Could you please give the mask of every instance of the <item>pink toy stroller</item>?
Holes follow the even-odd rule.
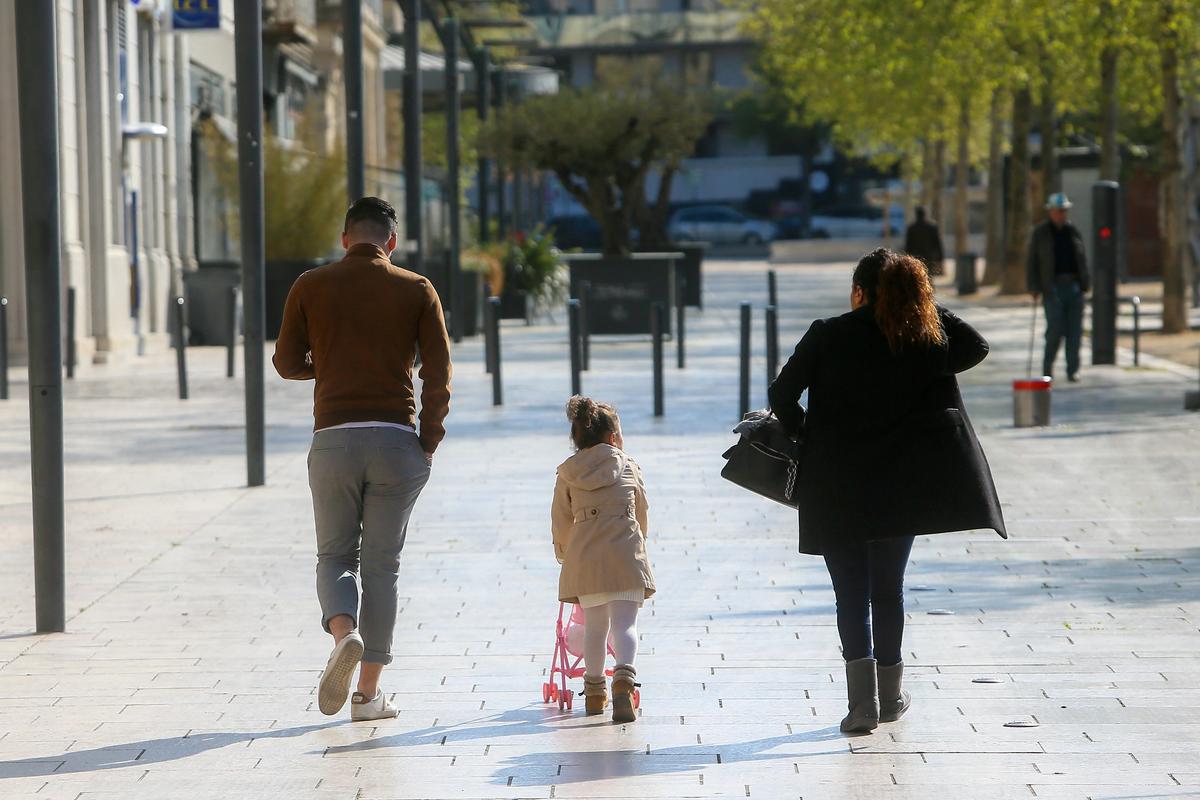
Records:
[[[585,671],[583,664],[583,636],[585,617],[581,606],[572,604],[570,614],[564,623],[563,613],[566,603],[560,603],[556,626],[555,643],[548,682],[542,684],[543,703],[557,702],[560,711],[572,709],[575,693],[567,687],[567,679],[582,678]],[[636,710],[640,705],[640,691],[633,689],[633,705]],[[605,669],[605,675],[611,677],[613,669]],[[607,649],[608,655],[614,655],[610,644]],[[555,675],[559,678],[556,684]]]

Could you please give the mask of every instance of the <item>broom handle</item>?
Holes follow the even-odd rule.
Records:
[[[1027,364],[1027,377],[1032,379],[1032,371],[1034,352],[1036,330],[1037,310],[1037,300],[1035,297],[1032,302],[1032,311]]]

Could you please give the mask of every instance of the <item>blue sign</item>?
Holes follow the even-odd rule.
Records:
[[[220,15],[219,0],[172,0],[173,8],[173,26],[176,31],[191,30],[220,29]]]

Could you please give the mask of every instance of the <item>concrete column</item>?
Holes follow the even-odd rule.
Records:
[[[174,109],[176,97],[175,60],[175,47],[178,37],[160,25],[155,27],[160,56],[156,61],[155,68],[159,73],[161,90],[156,98],[160,102],[156,119],[162,122],[168,129],[167,139],[159,145],[162,166],[161,185],[161,208],[163,243],[169,266],[167,285],[168,298],[182,294],[182,263],[180,251],[179,228],[177,222],[179,212],[178,191],[179,164],[177,140],[187,132],[177,129]]]
[[[183,34],[174,34],[174,63],[173,68],[175,100],[171,125],[175,143],[176,195],[176,226],[179,257],[182,271],[186,273],[197,268],[195,253],[195,215],[193,206],[192,173],[192,131],[189,45],[187,36]]]
[[[86,188],[82,181],[86,174],[87,151],[79,131],[86,125],[79,80],[77,24],[79,17],[76,12],[77,0],[57,0],[57,41],[59,149],[62,278],[61,285],[64,295],[69,287],[76,287],[78,297],[88,297],[88,256],[83,243],[83,213]],[[90,339],[90,304],[79,302],[74,334],[76,351],[79,363],[89,362],[94,347]]]
[[[25,293],[20,145],[17,87],[16,31],[13,2],[0,2],[0,108],[9,109],[10,113],[0,114],[0,293],[8,298],[8,341],[11,363],[25,363],[27,356],[27,320]]]

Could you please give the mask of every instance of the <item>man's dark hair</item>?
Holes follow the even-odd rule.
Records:
[[[358,200],[351,205],[346,214],[344,228],[345,233],[358,235],[381,241],[388,239],[397,230],[397,215],[395,209],[387,202],[377,197],[369,196]]]
[[[915,216],[918,221],[924,220],[926,216],[926,209],[922,206],[916,206],[915,211]]]

